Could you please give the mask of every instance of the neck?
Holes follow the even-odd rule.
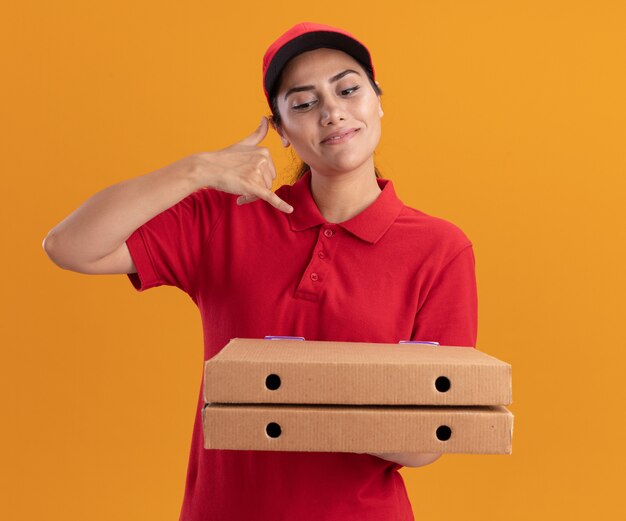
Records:
[[[311,190],[312,196],[322,215],[330,223],[339,223],[350,219],[358,214],[374,202],[382,191],[377,182],[372,158],[357,169],[347,173],[321,173],[311,168]]]

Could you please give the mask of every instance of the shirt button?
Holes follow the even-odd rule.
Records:
[[[332,237],[334,233],[333,230],[329,229],[325,229],[324,231],[324,235],[327,237]]]
[[[324,258],[327,256],[325,255],[324,251],[319,251],[318,254],[319,257],[323,259]]]
[[[317,281],[319,277],[318,278],[318,274],[314,272],[315,273],[311,273],[310,277],[313,281]]]

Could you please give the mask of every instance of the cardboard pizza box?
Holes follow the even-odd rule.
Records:
[[[202,419],[205,449],[269,450],[278,451],[369,452],[377,453],[394,452],[421,452],[491,454],[512,454],[513,415],[503,406],[450,407],[446,406],[354,406],[223,404],[207,403],[202,410]]]
[[[205,362],[204,371],[203,396],[205,403],[379,405],[413,405],[470,406],[508,405],[512,403],[511,368],[509,364],[472,347],[443,346],[419,343],[400,343],[396,344],[324,341],[308,341],[301,339],[275,339],[268,337],[263,339],[245,338],[234,338],[216,355]]]

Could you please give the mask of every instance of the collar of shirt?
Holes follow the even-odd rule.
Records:
[[[375,243],[381,238],[393,223],[405,205],[397,196],[391,179],[376,178],[377,182],[382,191],[371,205],[349,220],[339,223],[331,223],[343,228],[366,242]],[[329,224],[322,215],[313,198],[310,187],[311,171],[309,170],[298,181],[291,186],[289,203],[294,207],[294,211],[288,215],[290,227],[293,231],[300,231],[324,224]]]

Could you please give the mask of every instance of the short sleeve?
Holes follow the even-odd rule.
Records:
[[[142,291],[157,286],[166,285],[178,287],[193,297],[195,293],[197,277],[206,244],[213,230],[223,213],[225,202],[225,193],[213,189],[203,188],[192,193],[168,209],[149,220],[131,234],[126,241],[131,256],[138,272],[126,274],[137,291]]]
[[[442,345],[472,347],[476,347],[477,333],[477,293],[475,269],[475,259],[472,244],[465,247],[448,262],[436,276],[421,307],[416,314],[412,335],[412,340],[435,341]]]

